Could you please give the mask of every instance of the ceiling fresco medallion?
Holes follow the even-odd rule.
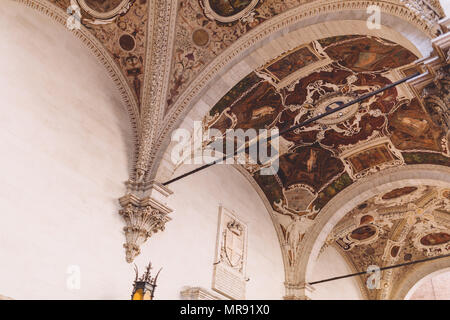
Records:
[[[117,17],[119,15],[127,12],[135,0],[77,0],[80,7],[96,19],[105,20]]]
[[[119,44],[122,49],[126,51],[132,51],[135,47],[135,40],[131,35],[127,34],[123,34],[119,39]]]
[[[205,14],[209,19],[216,20],[220,22],[227,23],[235,21],[240,19],[248,15],[256,6],[259,2],[259,0],[201,0],[200,4],[202,5]]]
[[[196,29],[192,34],[192,40],[193,42],[196,46],[203,47],[209,44],[210,38],[210,36],[207,30],[202,28],[198,28],[200,29]]]
[[[330,111],[343,105],[355,99],[355,96],[350,96],[338,94],[339,95],[333,94],[326,96],[317,102],[317,106],[314,111],[314,117]],[[328,116],[321,119],[317,120],[317,123],[326,124],[336,124],[345,121],[350,118],[358,111],[359,107],[359,103],[356,103],[351,106]]]

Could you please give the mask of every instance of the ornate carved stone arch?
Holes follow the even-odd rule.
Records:
[[[132,154],[131,165],[135,165],[134,156],[138,146],[138,135],[140,128],[139,115],[137,102],[122,72],[104,47],[83,25],[80,30],[73,30],[72,32],[95,56],[106,69],[109,75],[114,82],[121,96],[127,112],[129,116],[133,139],[134,149]],[[67,13],[45,0],[13,0],[39,12],[47,16],[58,23],[65,26],[68,17]],[[132,166],[129,171],[134,172],[134,170]]]

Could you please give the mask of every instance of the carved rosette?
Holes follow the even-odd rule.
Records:
[[[124,247],[126,250],[126,261],[129,263],[133,262],[134,258],[141,253],[140,247],[144,243],[155,233],[159,231],[164,231],[166,223],[172,219],[167,215],[173,211],[165,205],[165,198],[173,192],[157,183],[153,182],[148,184],[140,184],[132,182],[127,183],[128,189],[127,194],[123,197],[119,199],[122,208],[118,213],[124,218],[126,225],[124,229],[126,240]]]

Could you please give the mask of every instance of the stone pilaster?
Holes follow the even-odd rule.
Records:
[[[122,208],[119,212],[124,219],[126,224],[124,230],[126,237],[126,243],[123,245],[126,250],[126,262],[132,263],[135,257],[140,254],[140,246],[145,243],[154,233],[165,230],[165,224],[172,219],[167,215],[173,211],[165,205],[167,197],[173,193],[170,190],[159,183],[154,181],[147,183],[138,183],[130,181],[126,183],[127,189],[127,194],[118,200]]]
[[[285,285],[286,293],[284,297],[284,300],[311,300],[311,293],[315,290],[312,286],[307,283],[293,284],[285,282]]]

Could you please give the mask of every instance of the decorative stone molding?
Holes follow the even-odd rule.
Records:
[[[284,300],[311,300],[311,294],[315,289],[310,285],[306,283],[294,284],[289,283],[285,282],[286,295],[284,296]]]
[[[183,289],[180,293],[182,301],[183,300],[222,300],[221,298],[213,294],[207,290],[203,288],[199,287],[189,287],[185,288],[183,288]]]
[[[136,180],[141,182],[145,179],[150,163],[155,162],[154,156],[155,150],[154,142],[156,138],[158,129],[162,120],[169,77],[172,52],[171,44],[174,38],[174,29],[176,21],[177,1],[158,0],[156,1],[149,1],[148,10],[149,10],[147,48],[145,66],[145,75],[143,89],[142,108],[142,125],[140,133],[140,144],[136,161]]]
[[[408,9],[415,13],[419,16],[423,18],[423,19],[431,30],[437,34],[441,32],[440,27],[438,23],[439,19],[443,16],[442,7],[441,9],[439,3],[433,3],[432,1],[418,0],[400,0],[400,2],[404,4]]]
[[[141,253],[140,246],[155,233],[159,231],[164,231],[166,223],[172,219],[167,215],[173,211],[166,206],[165,200],[172,192],[167,188],[154,181],[146,184],[130,182],[126,183],[128,189],[126,195],[119,199],[120,204],[122,208],[119,212],[126,222],[126,226],[124,230],[126,237],[126,243],[123,245],[126,250],[126,261],[129,263],[133,262],[134,258]]]

